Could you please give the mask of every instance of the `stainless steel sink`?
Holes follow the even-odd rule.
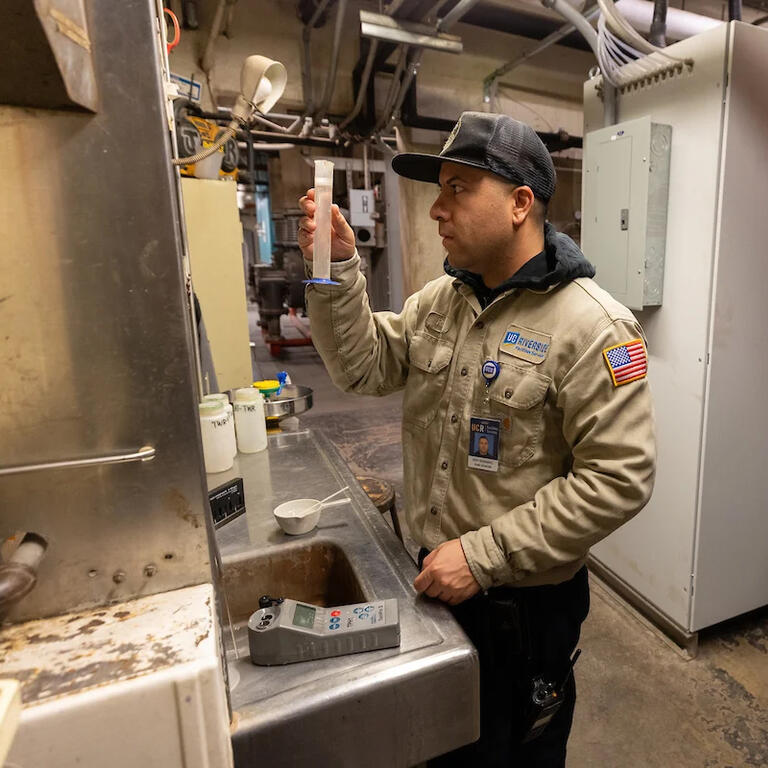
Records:
[[[263,595],[288,598],[316,605],[327,606],[364,602],[374,596],[366,593],[346,554],[336,543],[329,541],[318,541],[305,544],[300,543],[256,556],[246,555],[224,560],[222,583],[232,623],[232,632],[225,633],[225,646],[229,660],[235,659],[234,644],[245,653],[248,646],[246,625],[249,617],[258,607],[259,597]]]
[[[478,668],[476,652],[444,606],[417,595],[411,585],[417,568],[328,441],[318,433],[305,433],[270,437],[268,454],[240,455],[230,475],[219,474],[210,479],[217,484],[239,475],[244,479],[247,513],[216,531],[222,559],[223,589],[232,619],[232,631],[225,629],[233,722],[232,740],[237,768],[266,765],[272,768],[335,765],[374,768],[405,768],[476,739],[479,731]],[[326,606],[389,598],[398,599],[402,641],[399,647],[276,667],[258,667],[250,663],[246,623],[264,593]],[[299,538],[284,534],[273,519],[271,508],[292,498],[322,498],[348,484],[350,504],[324,511],[317,529]]]

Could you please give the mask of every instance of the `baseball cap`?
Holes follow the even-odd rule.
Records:
[[[530,187],[537,199],[548,202],[555,191],[556,175],[551,157],[545,145],[530,126],[506,115],[480,112],[463,112],[439,154],[401,153],[392,158],[392,169],[400,175],[414,180],[438,183],[441,164],[447,161],[490,171],[513,183]]]

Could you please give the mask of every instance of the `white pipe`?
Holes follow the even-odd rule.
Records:
[[[256,151],[281,151],[295,148],[296,145],[291,143],[254,143],[252,148]]]
[[[678,41],[704,32],[727,22],[710,17],[669,7],[667,12],[666,35],[667,39]],[[654,3],[646,0],[618,0],[614,5],[630,24],[640,32],[646,33],[650,31],[654,7]]]
[[[585,17],[565,0],[542,0],[543,5],[555,11],[568,21],[573,24],[582,35],[599,61],[598,42],[597,33]],[[604,125],[614,125],[618,121],[617,102],[617,95],[615,87],[603,77]]]
[[[220,33],[225,12],[226,0],[219,0],[214,15],[212,23],[200,62],[201,70],[209,76],[213,67],[213,55],[216,39]]]

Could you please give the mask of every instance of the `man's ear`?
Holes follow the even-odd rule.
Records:
[[[530,187],[526,186],[520,186],[511,191],[513,207],[512,214],[514,226],[518,227],[522,225],[531,213],[534,203],[534,194]]]

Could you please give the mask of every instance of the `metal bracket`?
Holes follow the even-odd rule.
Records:
[[[36,464],[22,465],[0,468],[0,476],[5,476],[43,470],[76,468],[128,462],[152,460],[156,454],[155,448],[150,446],[144,446],[137,451],[130,453],[106,456]]]
[[[398,20],[386,15],[360,10],[361,35],[364,37],[398,43],[404,43],[416,47],[429,48],[448,53],[460,54],[463,50],[463,45],[460,37],[445,33],[436,33],[434,27],[423,24]]]

